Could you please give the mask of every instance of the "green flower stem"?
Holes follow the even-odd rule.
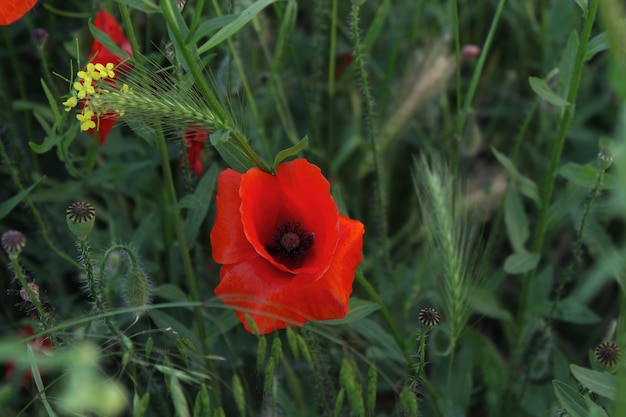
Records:
[[[130,15],[129,9],[127,5],[119,3],[119,8],[125,30],[129,40],[133,54],[133,57],[137,63],[140,63],[143,58],[140,53],[140,49]]]
[[[407,362],[411,366],[415,366],[415,360],[408,352],[406,346],[399,333],[392,317],[387,307],[378,294],[375,289],[367,280],[360,271],[356,271],[356,278],[359,283],[365,290],[370,297],[379,307],[396,343],[403,353]]]
[[[13,270],[19,281],[21,286],[26,292],[32,303],[35,307],[39,316],[39,320],[45,332],[48,333],[51,327],[55,327],[56,322],[53,316],[49,315],[44,309],[40,301],[39,295],[33,292],[22,271],[21,265],[19,263],[17,254],[10,254],[9,257]],[[50,337],[50,339],[57,348],[58,346],[55,338]]]
[[[552,322],[553,316],[557,308],[563,292],[567,279],[578,264],[582,250],[583,240],[583,236],[589,214],[594,203],[600,191],[601,185],[605,175],[605,170],[601,168],[598,173],[595,185],[591,197],[588,202],[585,209],[578,232],[578,237],[575,249],[573,262],[571,262],[562,278],[557,290],[555,298],[552,304],[552,306],[547,318],[548,325]]]
[[[255,166],[262,170],[266,172],[272,172],[272,169],[268,167],[265,163],[252,148],[247,140],[242,133],[237,130],[233,130],[230,135],[243,152],[252,160]]]
[[[567,134],[574,112],[575,103],[581,77],[587,47],[590,37],[598,7],[598,0],[590,0],[588,10],[579,45],[567,99],[569,105],[565,107],[560,123],[558,135],[552,155],[552,159],[546,182],[543,189],[540,214],[533,245],[533,253],[541,254],[548,223],[548,213],[556,178],[556,173]],[[535,278],[536,268],[524,275],[521,298],[517,319],[517,326],[512,355],[508,372],[509,379],[513,378],[524,348],[522,334],[529,313],[528,308],[530,301],[530,289]],[[501,407],[504,415],[508,414],[511,390],[507,387],[502,398]]]
[[[548,213],[556,179],[556,173],[570,123],[573,117],[576,99],[581,77],[587,47],[598,7],[598,0],[590,0],[588,11],[581,37],[567,99],[569,105],[565,107],[561,120],[550,167],[542,196],[540,214],[533,245],[533,253],[540,254],[542,249],[548,225]],[[526,318],[529,301],[530,289],[536,273],[535,268],[524,276],[521,301],[518,317],[519,331],[521,331]],[[517,337],[518,345],[522,338]],[[518,351],[522,348],[518,346]]]
[[[104,302],[108,301],[104,291],[103,285],[106,265],[107,260],[111,254],[118,250],[123,251],[127,254],[131,264],[131,270],[139,267],[134,252],[124,245],[118,244],[113,246],[109,247],[103,256],[101,261],[99,271],[98,292],[102,295]]]
[[[38,210],[33,203],[29,196],[25,196],[25,200],[35,219],[38,225],[43,238],[47,245],[53,252],[76,268],[80,268],[80,265],[76,261],[56,247],[52,242],[48,234],[46,227]],[[8,169],[13,182],[17,188],[19,192],[23,192],[25,189],[7,154],[3,141],[0,141],[0,155],[4,164]]]
[[[352,34],[355,47],[356,62],[359,69],[362,92],[364,96],[366,105],[366,116],[368,124],[368,136],[370,149],[373,159],[376,182],[376,199],[379,219],[378,221],[381,246],[383,253],[383,258],[387,271],[393,279],[391,262],[389,254],[388,233],[388,226],[386,217],[385,194],[383,172],[377,141],[376,134],[375,117],[368,76],[366,72],[358,24],[360,7],[353,4],[352,9]]]
[[[105,310],[102,304],[102,294],[98,292],[93,272],[93,267],[90,254],[90,248],[87,239],[78,239],[77,242],[79,249],[80,262],[82,263],[82,269],[85,274],[89,292],[95,304],[96,310],[99,313]]]
[[[426,337],[429,329],[423,330],[420,333],[420,343],[419,358],[420,362],[419,364],[419,368],[417,372],[417,378],[423,385],[427,390],[436,404],[439,400],[439,396],[438,394],[428,379],[425,372]],[[439,415],[438,408],[435,408],[437,416]]]
[[[180,216],[180,212],[176,211],[173,215],[175,233],[180,247],[180,252],[183,262],[187,283],[192,301],[199,302],[200,298],[195,275],[190,255],[189,247],[185,237],[182,220]],[[177,202],[176,192],[168,154],[166,141],[160,126],[157,126],[157,139],[161,160],[162,167],[170,206],[175,206]],[[214,374],[213,364],[208,356],[209,352],[209,348],[202,313],[200,305],[193,308],[202,349],[205,355],[205,364],[209,372]],[[214,398],[218,406],[221,406],[221,396],[218,378],[211,378]]]
[[[499,0],[498,5],[491,24],[490,28],[482,48],[466,94],[464,99],[462,112],[457,116],[456,132],[457,142],[456,159],[454,169],[458,170],[460,166],[462,133],[471,110],[470,108],[486,61],[491,44],[495,35],[502,11],[506,0]],[[459,78],[460,52],[461,51],[457,50],[457,89],[459,89]],[[455,0],[455,13],[457,13],[456,6]],[[458,32],[458,23],[456,31]],[[460,48],[460,43],[457,47]],[[457,106],[460,104],[457,101]],[[459,36],[458,33],[454,35]]]

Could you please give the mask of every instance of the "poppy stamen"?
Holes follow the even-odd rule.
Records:
[[[313,243],[314,239],[314,233],[310,233],[304,228],[300,226],[300,222],[294,222],[288,221],[277,227],[273,237],[273,244],[267,248],[268,252],[275,256],[277,255],[287,261],[301,260]]]

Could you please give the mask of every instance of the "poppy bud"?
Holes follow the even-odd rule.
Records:
[[[128,273],[125,279],[123,290],[123,298],[130,307],[141,307],[150,303],[151,295],[151,282],[147,274],[140,267],[134,266]],[[140,310],[135,315],[141,315]]]
[[[17,256],[24,248],[26,244],[26,238],[24,234],[18,231],[14,230],[9,230],[2,235],[1,240],[1,244],[4,250],[10,255]]]
[[[66,218],[69,229],[76,235],[79,240],[84,240],[94,226],[95,220],[95,209],[89,202],[76,202],[67,207],[66,214]]]
[[[48,33],[45,29],[41,28],[35,28],[31,33],[31,38],[36,45],[43,46],[46,42],[48,38]]]

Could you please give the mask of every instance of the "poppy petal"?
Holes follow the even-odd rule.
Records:
[[[5,0],[0,2],[0,26],[9,25],[15,22],[20,19],[30,10],[34,7],[38,0]]]
[[[293,278],[292,274],[278,270],[263,258],[259,257],[238,264],[222,266],[220,275],[221,280],[215,292],[224,303],[237,308],[237,316],[248,331],[252,331],[246,319],[248,314],[256,325],[259,334],[265,334],[281,328],[300,326],[309,320],[325,320],[343,318],[347,312],[356,267],[361,260],[363,224],[340,215],[340,230],[339,245],[328,270],[321,278],[314,280],[307,280],[302,273]]]
[[[92,135],[96,132],[98,132],[99,142],[100,145],[103,145],[110,131],[116,123],[119,118],[117,114],[114,113],[110,114],[101,115],[99,118],[94,116],[93,120],[96,124],[96,129],[89,129],[88,133]]]
[[[217,212],[215,222],[210,236],[211,240],[212,252],[213,259],[218,263],[223,264],[231,264],[244,261],[252,258],[258,256],[256,252],[246,238],[241,221],[240,213],[241,199],[238,192],[243,175],[231,169],[227,169],[218,175],[218,192],[216,198],[216,204]]]
[[[240,189],[241,203],[241,219],[246,236],[259,255],[266,259],[276,268],[285,272],[315,274],[319,277],[327,270],[337,243],[339,229],[337,207],[330,194],[330,185],[321,173],[320,169],[304,159],[298,159],[279,165],[275,176],[254,168],[249,170],[243,177]],[[301,227],[314,234],[314,242],[305,255],[303,265],[292,270],[275,259],[265,248],[272,245],[276,229],[286,222],[299,222]]]
[[[111,39],[122,51],[126,52],[129,56],[132,55],[132,51],[129,40],[125,36],[121,27],[114,16],[104,10],[100,10],[96,16],[94,23],[94,26],[108,35]],[[106,63],[111,62],[117,65],[124,59],[115,55],[106,49],[103,44],[96,39],[94,39],[90,55],[90,60],[96,60],[93,62],[102,63]]]

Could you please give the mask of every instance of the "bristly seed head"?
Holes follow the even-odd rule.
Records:
[[[439,323],[440,319],[439,313],[433,308],[429,307],[425,307],[420,310],[418,318],[422,324],[428,327],[434,327]]]
[[[611,341],[605,341],[597,345],[595,349],[595,356],[598,362],[607,367],[613,367],[617,365],[619,361],[621,354],[620,348],[615,342]]]
[[[1,244],[4,250],[9,254],[18,254],[24,249],[27,240],[25,235],[19,231],[13,230],[9,230],[2,235],[1,240]]]

